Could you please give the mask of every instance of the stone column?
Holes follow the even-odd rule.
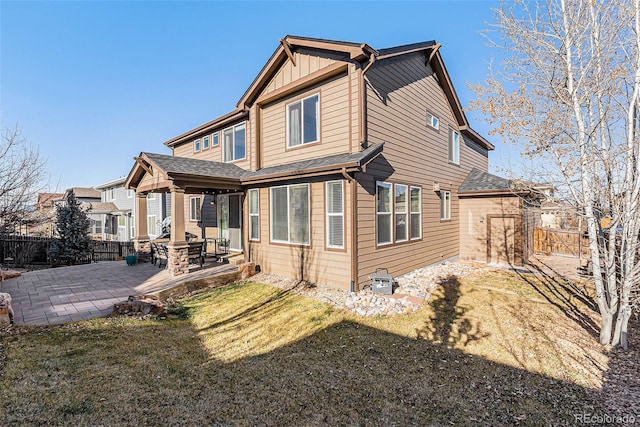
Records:
[[[172,200],[171,203],[171,236],[168,245],[168,258],[167,267],[170,274],[174,276],[186,273],[188,272],[188,245],[185,239],[185,222],[184,189],[176,186],[170,186]]]
[[[150,240],[147,227],[147,195],[143,193],[136,193],[136,212],[135,221],[136,235],[133,240],[134,242],[134,249],[144,257],[150,256],[151,252]]]

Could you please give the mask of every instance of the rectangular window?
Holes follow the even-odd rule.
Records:
[[[326,219],[327,247],[332,248],[344,248],[344,213],[343,182],[339,181],[331,181],[326,183]]]
[[[116,190],[115,188],[111,188],[109,191],[110,195],[110,200],[112,200],[112,201],[116,199]]]
[[[451,220],[451,191],[441,191],[440,197],[441,199],[441,206],[440,210],[441,216],[441,220]]]
[[[147,200],[150,201],[151,201],[156,199],[156,193],[148,193],[147,196]]]
[[[202,149],[204,150],[209,148],[209,136],[205,136],[204,138],[203,136]]]
[[[420,239],[422,236],[421,201],[421,187],[410,187],[410,216],[411,232],[410,237],[413,241],[415,239]]]
[[[127,198],[133,198],[134,192],[135,191],[130,189],[128,190],[127,191]]]
[[[277,242],[301,244],[308,245],[310,242],[310,219],[309,184],[298,184],[286,186],[274,187],[270,188],[271,202],[271,240]]]
[[[102,221],[100,220],[95,220],[95,233],[93,234],[102,234]]]
[[[459,153],[460,137],[460,133],[456,131],[449,127],[449,161],[455,164],[460,164]]]
[[[317,94],[287,105],[287,147],[294,147],[319,141],[319,94]]]
[[[395,191],[394,192],[395,196],[394,200],[395,208],[395,242],[403,242],[408,240],[408,193],[408,189],[407,185],[395,184],[394,187]]]
[[[384,182],[377,182],[377,189],[376,215],[377,223],[377,244],[380,245],[392,243],[392,191],[391,193],[392,184]]]
[[[217,132],[212,135],[212,146],[214,147],[219,145],[219,133]]]
[[[122,216],[118,216],[118,227],[126,227],[126,219],[125,217],[121,215]]]
[[[246,150],[246,124],[242,123],[223,130],[223,162],[229,162],[244,159]]]
[[[257,241],[260,239],[260,235],[259,210],[259,189],[252,189],[248,191],[249,199],[249,239],[252,240]]]
[[[147,218],[147,231],[149,236],[153,236],[157,235],[157,222],[156,215],[148,215]]]
[[[130,219],[130,225],[131,223],[130,232],[130,238],[136,237],[135,236],[135,217],[133,214]]]
[[[200,221],[201,219],[201,197],[190,197],[190,221]]]
[[[201,142],[200,139],[196,139],[193,143],[193,151],[195,152],[199,152],[201,148],[200,146]]]
[[[437,117],[432,114],[427,112],[427,125],[434,129],[439,130],[439,121],[438,117]]]

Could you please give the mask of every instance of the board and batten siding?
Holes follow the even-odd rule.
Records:
[[[351,201],[350,197],[349,184],[344,180],[345,250],[326,249],[326,221],[325,181],[318,180],[310,183],[310,221],[311,245],[307,246],[293,245],[270,242],[270,191],[268,187],[259,188],[260,224],[260,241],[248,241],[248,198],[245,198],[244,213],[246,259],[259,265],[264,272],[300,279],[303,279],[337,288],[349,289],[351,277],[351,258],[348,252],[352,246],[351,239],[351,212],[348,207]]]
[[[421,267],[459,256],[460,221],[457,189],[473,167],[483,170],[488,170],[488,152],[470,141],[460,140],[460,165],[448,162],[448,127],[458,129],[457,123],[446,97],[430,67],[425,65],[425,53],[414,53],[377,62],[366,74],[366,130],[368,143],[385,143],[382,156],[367,166],[366,173],[358,174],[357,208],[358,216],[357,228],[358,242],[358,284],[360,288],[370,283],[369,276],[379,267],[386,267],[395,277]],[[376,247],[376,180],[422,187],[422,239],[418,241]],[[434,183],[438,183],[442,190],[451,191],[451,220],[440,221],[440,196],[434,189]],[[427,126],[427,112],[437,116],[440,122],[439,131]]]

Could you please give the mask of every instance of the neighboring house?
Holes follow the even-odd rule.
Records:
[[[370,283],[370,276],[378,267],[387,267],[394,277],[423,266],[460,257],[461,223],[459,188],[471,170],[488,171],[488,153],[495,147],[470,127],[440,54],[440,45],[433,41],[377,50],[366,44],[286,36],[238,102],[235,110],[165,142],[172,155],[141,152],[124,185],[136,191],[137,209],[147,210],[145,199],[150,192],[164,192],[172,195],[172,235],[169,244],[169,272],[177,275],[189,269],[185,262],[184,230],[205,238],[229,238],[231,250],[244,254],[244,259],[261,265],[262,270],[348,289],[360,289]],[[137,247],[148,251],[149,232],[144,232],[145,222],[137,218]]]
[[[91,214],[101,214],[100,222],[105,225],[102,227],[101,240],[129,241],[135,237],[135,219],[136,215],[135,192],[124,188],[125,177],[94,187],[101,192],[101,202],[92,204]],[[153,239],[162,233],[160,223],[169,216],[170,208],[170,197],[165,193],[150,193],[147,197],[147,234]]]
[[[59,201],[63,196],[65,194],[59,193],[39,193],[35,207],[35,211],[32,216],[36,219],[33,225],[29,227],[28,231],[30,235],[36,235],[46,237],[51,237],[55,228],[55,223],[56,219],[55,214],[55,202]]]
[[[80,202],[80,207],[86,212],[90,222],[90,236],[94,239],[101,239],[104,226],[103,212],[93,210],[94,204],[98,204],[101,202],[99,190],[89,187],[73,187],[68,189],[67,189],[60,200],[55,202],[56,205],[63,206],[66,204],[66,200],[70,192],[73,191],[75,195],[76,200]]]

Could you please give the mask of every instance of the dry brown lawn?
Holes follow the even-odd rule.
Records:
[[[588,298],[589,289],[569,282],[500,271],[481,271],[463,278],[450,277],[419,311],[405,316],[364,318],[299,295],[258,283],[241,283],[196,294],[182,300],[181,318],[167,320],[120,318],[101,319],[53,327],[15,328],[0,333],[0,409],[4,425],[377,425],[573,425],[576,414],[604,413],[599,398],[606,376],[609,355],[596,341],[597,317]]]

